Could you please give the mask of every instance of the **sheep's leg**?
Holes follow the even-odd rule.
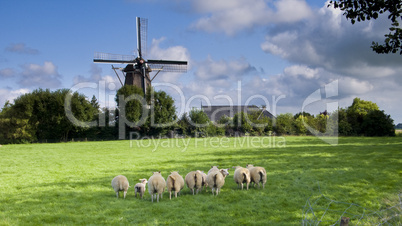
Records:
[[[193,194],[194,196],[194,188],[191,189]]]
[[[157,194],[157,202],[159,202],[159,194]]]
[[[249,188],[249,183],[247,183],[247,191]]]
[[[154,194],[151,194],[151,199],[153,203],[154,198]]]
[[[212,195],[214,195],[214,188],[210,189],[212,190]]]
[[[127,192],[128,191],[124,191],[124,199],[125,199]]]
[[[169,198],[171,201],[171,193],[173,192],[169,191]]]
[[[243,190],[243,183],[241,183],[241,190]]]
[[[175,191],[175,198],[177,198],[177,193],[179,192]]]
[[[119,192],[117,190],[116,195],[117,199],[119,196]]]

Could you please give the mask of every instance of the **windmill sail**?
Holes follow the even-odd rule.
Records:
[[[142,18],[136,17],[137,29],[137,46],[138,56],[141,58],[145,58],[147,53],[147,34],[148,20],[144,18]]]
[[[95,52],[93,61],[96,63],[114,63],[129,64],[134,62],[136,58],[135,56],[129,55],[112,54],[108,53]]]
[[[174,72],[183,73],[187,72],[187,62],[185,61],[176,61],[158,60],[148,60],[147,62],[149,67],[152,69],[161,69],[165,72]]]

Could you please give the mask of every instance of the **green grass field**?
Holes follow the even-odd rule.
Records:
[[[402,137],[386,138],[340,138],[338,146],[330,146],[316,137],[287,137],[280,139],[258,138],[220,138],[156,140],[129,141],[87,142],[49,144],[5,145],[0,148],[0,225],[35,224],[168,224],[215,225],[219,224],[300,225],[304,219],[307,224],[322,221],[321,225],[335,224],[342,215],[350,217],[352,225],[359,223],[387,222],[396,225],[402,222],[400,215],[402,211],[398,206],[392,209],[387,209],[399,203],[398,193],[402,192]],[[211,165],[217,165],[226,168],[238,165],[244,166],[249,163],[265,167],[268,174],[268,181],[265,189],[238,190],[234,181],[232,168],[220,195],[213,197],[210,190],[194,197],[186,186],[178,198],[170,200],[166,191],[160,203],[151,203],[151,198],[147,190],[143,200],[134,197],[134,189],[129,189],[126,199],[117,199],[111,185],[113,177],[120,174],[126,175],[132,187],[142,178],[149,178],[153,171],[161,171],[163,176],[167,177],[170,171],[178,170],[183,177],[190,171],[198,169],[208,171]]]

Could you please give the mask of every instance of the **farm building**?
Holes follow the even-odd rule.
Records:
[[[223,117],[224,115],[230,118],[233,118],[235,114],[239,112],[243,112],[249,114],[253,113],[254,112],[258,112],[260,116],[258,117],[268,117],[272,119],[273,119],[277,118],[272,114],[265,108],[260,108],[254,105],[236,105],[232,106],[226,105],[217,105],[213,106],[201,106],[201,108],[207,115],[211,121],[217,121]]]

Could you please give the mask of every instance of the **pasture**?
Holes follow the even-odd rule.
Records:
[[[341,216],[350,217],[352,225],[359,223],[387,222],[393,224],[402,224],[398,195],[402,190],[402,137],[386,138],[374,138],[356,137],[340,138],[338,146],[331,146],[315,137],[254,138],[206,138],[124,141],[86,142],[47,144],[4,145],[0,149],[0,225],[33,224],[169,224],[214,225],[221,224],[300,225],[303,219],[306,224],[316,224],[321,220],[321,225],[337,224]],[[134,197],[134,186],[140,178],[149,178],[153,171],[160,171],[165,178],[173,171],[178,170],[183,177],[190,171],[198,169],[208,171],[211,165],[217,165],[221,168],[228,168],[237,165],[245,166],[247,163],[265,167],[268,177],[265,190],[252,187],[248,190],[239,190],[233,180],[234,169],[230,169],[226,182],[218,196],[212,196],[210,190],[194,196],[186,186],[177,199],[170,200],[167,191],[159,203],[152,203],[147,189],[143,200]],[[128,191],[126,199],[117,199],[111,185],[113,177],[120,174],[125,175],[132,186]]]

